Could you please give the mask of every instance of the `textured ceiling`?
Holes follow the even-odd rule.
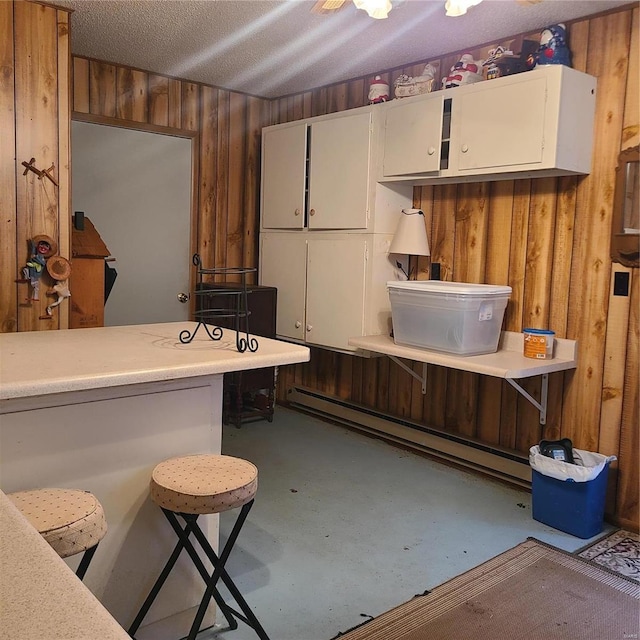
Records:
[[[337,13],[320,16],[309,12],[315,0],[58,0],[56,4],[72,8],[72,49],[73,53],[265,97],[277,97],[360,76],[371,76],[378,70],[391,68],[480,44],[495,41],[523,32],[536,31],[549,24],[578,18],[630,3],[616,0],[486,0],[461,17],[449,18],[444,15],[444,0],[393,0],[393,8],[387,20],[373,20],[348,1],[347,6]]]

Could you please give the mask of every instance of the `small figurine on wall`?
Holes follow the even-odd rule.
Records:
[[[389,85],[386,81],[382,80],[381,76],[377,75],[371,83],[368,95],[369,104],[375,104],[385,102],[389,100]]]
[[[443,88],[450,88],[482,81],[483,77],[481,69],[482,65],[482,61],[476,61],[470,53],[466,53],[461,56],[459,61],[454,64],[451,68],[449,75],[442,79]]]
[[[57,245],[53,239],[46,235],[36,235],[30,241],[30,256],[22,272],[24,279],[28,281],[32,288],[31,296],[28,299],[35,301],[39,301],[39,293],[40,281],[47,259],[54,255],[57,251]]]
[[[530,68],[540,65],[560,64],[571,67],[570,52],[567,42],[566,28],[564,24],[560,23],[559,24],[548,26],[541,31],[540,44],[536,52],[530,56],[526,64]]]

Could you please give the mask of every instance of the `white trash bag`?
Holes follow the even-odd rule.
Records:
[[[587,482],[593,480],[601,473],[608,463],[617,460],[616,456],[606,456],[601,454],[573,448],[574,464],[552,458],[541,454],[539,446],[535,445],[530,448],[529,459],[531,467],[541,474],[561,481],[576,482]]]

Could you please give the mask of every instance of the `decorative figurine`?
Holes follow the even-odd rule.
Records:
[[[570,55],[570,51],[567,44],[566,29],[565,24],[559,23],[559,24],[548,26],[541,31],[540,42],[539,46],[536,52],[530,55],[527,61],[528,68],[531,69],[539,65],[559,64],[567,66],[571,66]]]
[[[394,94],[396,98],[400,98],[432,92],[433,84],[436,73],[436,68],[430,63],[428,63],[420,76],[411,77],[404,74],[398,77],[394,84]]]
[[[46,235],[36,235],[30,241],[30,256],[22,272],[24,279],[28,281],[32,288],[32,294],[28,299],[35,301],[39,301],[39,289],[40,281],[47,259],[54,255],[57,251],[57,244],[52,238]]]
[[[455,65],[451,67],[450,74],[442,79],[443,88],[450,88],[482,81],[483,77],[481,70],[482,62],[474,60],[470,53],[465,53]]]
[[[46,292],[49,295],[57,295],[57,300],[46,307],[46,312],[48,316],[52,316],[52,309],[60,305],[63,301],[71,296],[68,284],[68,280],[71,274],[71,266],[68,260],[60,256],[53,256],[46,262],[46,269],[49,274],[56,282],[54,286]]]
[[[369,104],[375,104],[388,101],[389,97],[389,84],[380,78],[382,76],[376,75],[374,80],[371,82],[368,96]]]

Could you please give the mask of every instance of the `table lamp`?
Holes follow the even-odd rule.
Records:
[[[392,241],[388,253],[406,255],[407,269],[405,269],[402,261],[396,261],[396,266],[404,273],[409,281],[411,274],[409,267],[409,260],[411,255],[420,256],[430,256],[430,250],[427,236],[424,213],[419,209],[403,209]]]

